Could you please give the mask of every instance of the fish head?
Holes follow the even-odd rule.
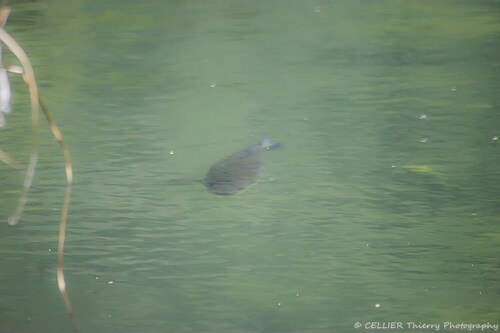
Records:
[[[262,149],[268,150],[280,147],[281,145],[280,143],[276,143],[272,141],[269,137],[267,137],[262,140],[260,145]]]

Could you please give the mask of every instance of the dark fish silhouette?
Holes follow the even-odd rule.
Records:
[[[203,181],[203,183],[210,192],[217,195],[234,195],[244,190],[258,181],[262,167],[261,152],[278,147],[279,143],[274,143],[268,138],[264,138],[260,144],[254,145],[230,155],[216,163],[209,169]]]

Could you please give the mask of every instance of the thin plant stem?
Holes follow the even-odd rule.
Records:
[[[21,169],[20,165],[11,157],[5,151],[0,148],[0,160],[10,167],[17,170]]]
[[[38,113],[41,108],[54,136],[63,150],[66,175],[66,188],[62,211],[60,219],[57,262],[57,283],[59,291],[62,297],[66,312],[70,321],[72,329],[74,333],[80,333],[79,329],[77,325],[74,313],[67,290],[64,274],[63,257],[67,223],[73,179],[73,170],[69,151],[63,139],[62,134],[39,95],[32,67],[30,62],[26,54],[13,38],[0,27],[0,39],[11,51],[19,60],[23,68],[23,78],[28,87],[30,94],[32,114],[33,137],[32,144],[32,152],[24,184],[22,200],[22,206],[19,212],[16,209],[16,220],[9,220],[9,223],[13,224],[17,223],[25,203],[27,193],[34,175],[37,155],[36,151],[37,145]]]
[[[26,173],[22,191],[16,208],[13,214],[9,217],[8,221],[10,225],[15,225],[18,223],[27,200],[27,195],[31,186],[34,177],[38,155],[38,138],[39,116],[39,103],[38,105],[39,95],[34,74],[31,64],[25,52],[9,34],[0,26],[0,41],[4,43],[19,60],[23,68],[22,77],[28,87],[31,103],[32,136],[31,151],[29,162]]]

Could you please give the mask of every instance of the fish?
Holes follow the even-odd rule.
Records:
[[[223,195],[227,196],[239,193],[258,182],[263,165],[261,157],[262,152],[280,147],[282,145],[274,142],[269,138],[264,138],[259,144],[253,145],[242,150],[233,153],[212,165],[207,172],[205,177],[202,182],[208,191],[216,195]]]

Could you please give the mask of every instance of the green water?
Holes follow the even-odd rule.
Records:
[[[76,173],[67,236],[65,262],[67,285],[81,332],[306,332],[310,333],[395,331],[365,328],[366,322],[441,323],[440,331],[461,332],[467,329],[445,330],[442,323],[500,324],[499,231],[500,209],[500,121],[500,3],[496,1],[126,1],[14,1],[6,30],[23,46],[33,63],[40,89],[71,150]],[[70,332],[55,278],[58,223],[65,185],[62,155],[45,124],[41,130],[40,157],[33,188],[19,226],[11,227],[6,223],[16,204],[23,181],[22,173],[0,163],[0,234],[0,332]],[[231,153],[258,142],[268,135],[283,146],[264,155],[262,182],[235,196],[223,197],[208,193],[201,184],[173,185],[172,180],[201,180],[211,165]],[[30,149],[29,101],[20,77],[10,76],[14,95],[11,113],[5,115],[6,126],[0,130],[0,147],[25,165]],[[6,64],[15,62],[12,56],[4,55]],[[404,331],[432,332],[437,330],[409,329]]]

